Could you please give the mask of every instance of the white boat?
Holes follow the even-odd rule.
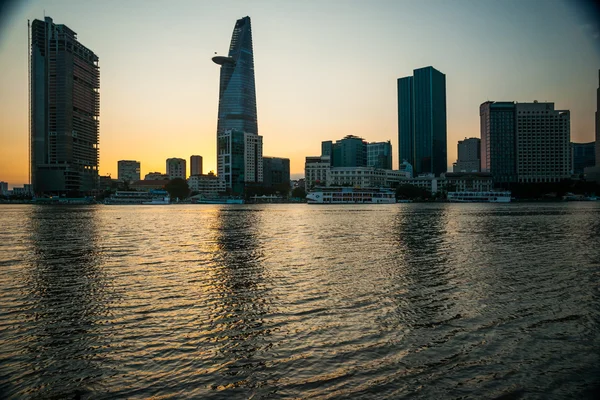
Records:
[[[308,204],[391,204],[396,203],[395,194],[394,190],[386,188],[364,188],[342,187],[319,187],[312,190],[306,197]]]
[[[152,190],[148,192],[138,191],[118,191],[114,194],[105,200],[104,204],[129,205],[149,204],[153,205],[162,204],[169,204],[170,198],[167,191],[163,190]]]
[[[462,191],[460,192],[448,192],[447,197],[448,201],[453,202],[466,202],[470,203],[474,202],[497,203],[507,203],[511,201],[511,191],[496,191],[476,192]]]

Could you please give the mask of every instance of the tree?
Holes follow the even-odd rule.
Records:
[[[169,194],[171,198],[177,198],[182,200],[188,197],[189,193],[189,187],[187,181],[181,178],[174,178],[165,185],[165,189]]]
[[[292,189],[292,195],[290,195],[294,198],[299,198],[303,199],[306,197],[306,193],[304,189],[300,187],[299,187]]]
[[[426,189],[414,185],[408,184],[403,184],[396,187],[396,199],[414,199],[421,198],[423,199],[431,197],[431,193]]]

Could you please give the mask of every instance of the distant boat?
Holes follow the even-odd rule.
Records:
[[[511,201],[511,191],[494,191],[476,192],[462,191],[460,192],[448,192],[447,197],[448,201],[453,202],[463,202],[472,203],[476,202],[491,203],[507,203]]]
[[[152,190],[148,192],[139,191],[118,191],[104,201],[105,204],[124,205],[138,205],[143,204],[154,205],[169,204],[170,200],[170,197],[167,191],[163,190]]]
[[[364,188],[342,187],[320,187],[312,190],[306,197],[308,204],[391,204],[396,203],[395,194],[393,190],[386,188]]]
[[[198,199],[195,199],[194,202],[196,204],[243,204],[245,203],[244,199],[234,198],[202,198]]]

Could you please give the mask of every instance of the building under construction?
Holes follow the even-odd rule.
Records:
[[[45,17],[43,21],[35,19],[31,25],[29,77],[30,103],[30,180],[35,194],[48,193],[57,194],[79,192],[88,192],[96,189],[98,178],[99,156],[99,61],[97,56],[77,40],[76,33],[64,25],[55,24],[50,17]]]

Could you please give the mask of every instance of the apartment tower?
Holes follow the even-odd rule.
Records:
[[[51,17],[45,17],[43,21],[35,19],[31,25],[29,69],[30,113],[30,179],[34,193],[66,193],[88,192],[97,189],[99,160],[99,95],[100,81],[98,55],[77,41],[77,34],[65,25],[55,24]]]

